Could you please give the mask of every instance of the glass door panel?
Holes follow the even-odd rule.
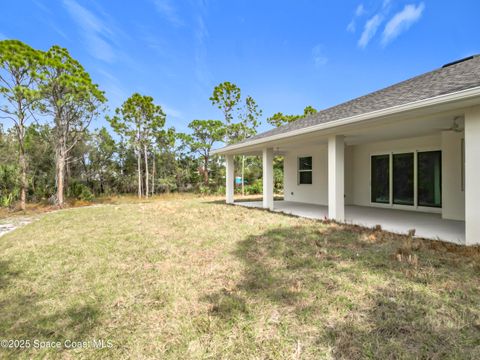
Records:
[[[384,203],[388,204],[390,202],[389,189],[390,155],[378,155],[371,157],[371,201],[377,203]]]
[[[406,153],[402,154],[393,154],[393,203],[401,205],[414,205],[414,153]]]
[[[441,198],[442,198],[441,187],[441,151],[431,151],[427,152],[419,152],[418,155],[418,206],[437,207],[442,207]]]

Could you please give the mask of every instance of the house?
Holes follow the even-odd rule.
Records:
[[[445,65],[435,70],[330,108],[283,126],[261,133],[242,142],[224,147],[213,152],[226,157],[226,203],[234,203],[234,155],[261,155],[263,160],[263,202],[246,205],[320,218],[324,216],[337,221],[372,226],[378,224],[389,231],[404,232],[415,227],[418,236],[471,245],[480,243],[480,56],[472,56]],[[273,201],[273,158],[276,154],[284,156],[284,202]]]

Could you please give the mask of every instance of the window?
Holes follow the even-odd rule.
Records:
[[[406,153],[402,154],[393,154],[393,203],[401,205],[414,205],[414,153]]]
[[[302,157],[298,158],[298,183],[301,184],[312,184],[312,157]]]
[[[418,175],[418,206],[437,207],[441,207],[441,201],[442,197],[441,190],[441,151],[431,151],[429,152],[418,152],[418,159],[417,169]]]
[[[378,155],[376,156],[372,156],[371,161],[371,201],[378,203],[390,203],[389,186],[389,165],[390,159],[389,155]]]

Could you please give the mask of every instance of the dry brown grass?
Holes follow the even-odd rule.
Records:
[[[480,358],[480,311],[479,250],[411,238],[410,254],[416,256],[417,262],[399,261],[395,255],[405,242],[405,238],[374,229],[323,223],[254,209],[224,205],[216,198],[171,197],[133,203],[122,198],[109,205],[73,209],[47,214],[38,221],[5,236],[0,241],[0,338],[37,338],[48,340],[108,338],[115,345],[110,349],[0,351],[0,355],[24,358],[203,358],[256,359],[381,358]]]

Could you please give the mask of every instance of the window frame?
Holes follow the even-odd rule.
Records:
[[[313,185],[313,156],[309,155],[304,155],[306,156],[298,156],[297,159],[297,185]],[[305,159],[306,158],[310,158],[311,165],[311,169],[300,169],[300,167],[301,159]],[[301,178],[300,174],[303,173],[308,173],[308,171],[311,175],[311,182],[309,183],[305,183],[301,182]]]

